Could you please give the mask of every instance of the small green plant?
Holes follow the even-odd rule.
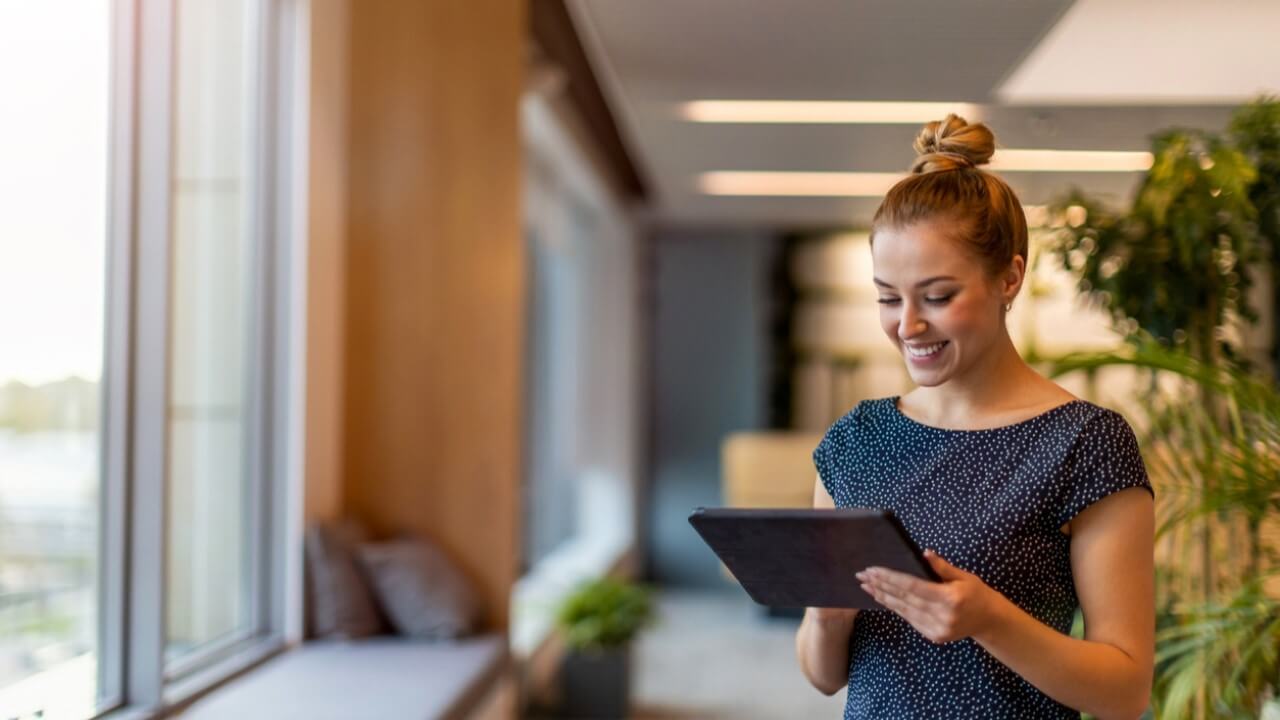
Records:
[[[556,619],[570,649],[589,652],[605,650],[625,645],[645,626],[652,621],[654,613],[651,590],[641,586],[608,578],[601,578],[584,583],[569,595],[560,606]]]

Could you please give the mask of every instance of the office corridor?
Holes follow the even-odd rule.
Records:
[[[793,642],[798,620],[768,617],[743,594],[683,592],[664,592],[659,596],[658,622],[640,637],[635,658],[633,720],[730,720],[835,719],[842,716],[844,692],[828,698],[809,685],[796,664]]]

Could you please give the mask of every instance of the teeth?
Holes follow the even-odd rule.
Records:
[[[909,354],[915,357],[926,357],[933,354],[942,348],[945,343],[945,342],[936,343],[932,345],[921,347],[906,346]]]

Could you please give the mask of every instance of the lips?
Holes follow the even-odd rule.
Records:
[[[928,358],[940,352],[950,341],[941,341],[941,342],[925,345],[905,345],[906,351],[910,356],[918,358]]]

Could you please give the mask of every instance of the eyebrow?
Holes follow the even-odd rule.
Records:
[[[925,279],[916,284],[917,288],[926,286],[932,283],[945,280],[957,280],[954,276],[943,275],[941,276],[936,276]],[[873,278],[874,283],[882,287],[893,288],[892,285],[878,278]]]

